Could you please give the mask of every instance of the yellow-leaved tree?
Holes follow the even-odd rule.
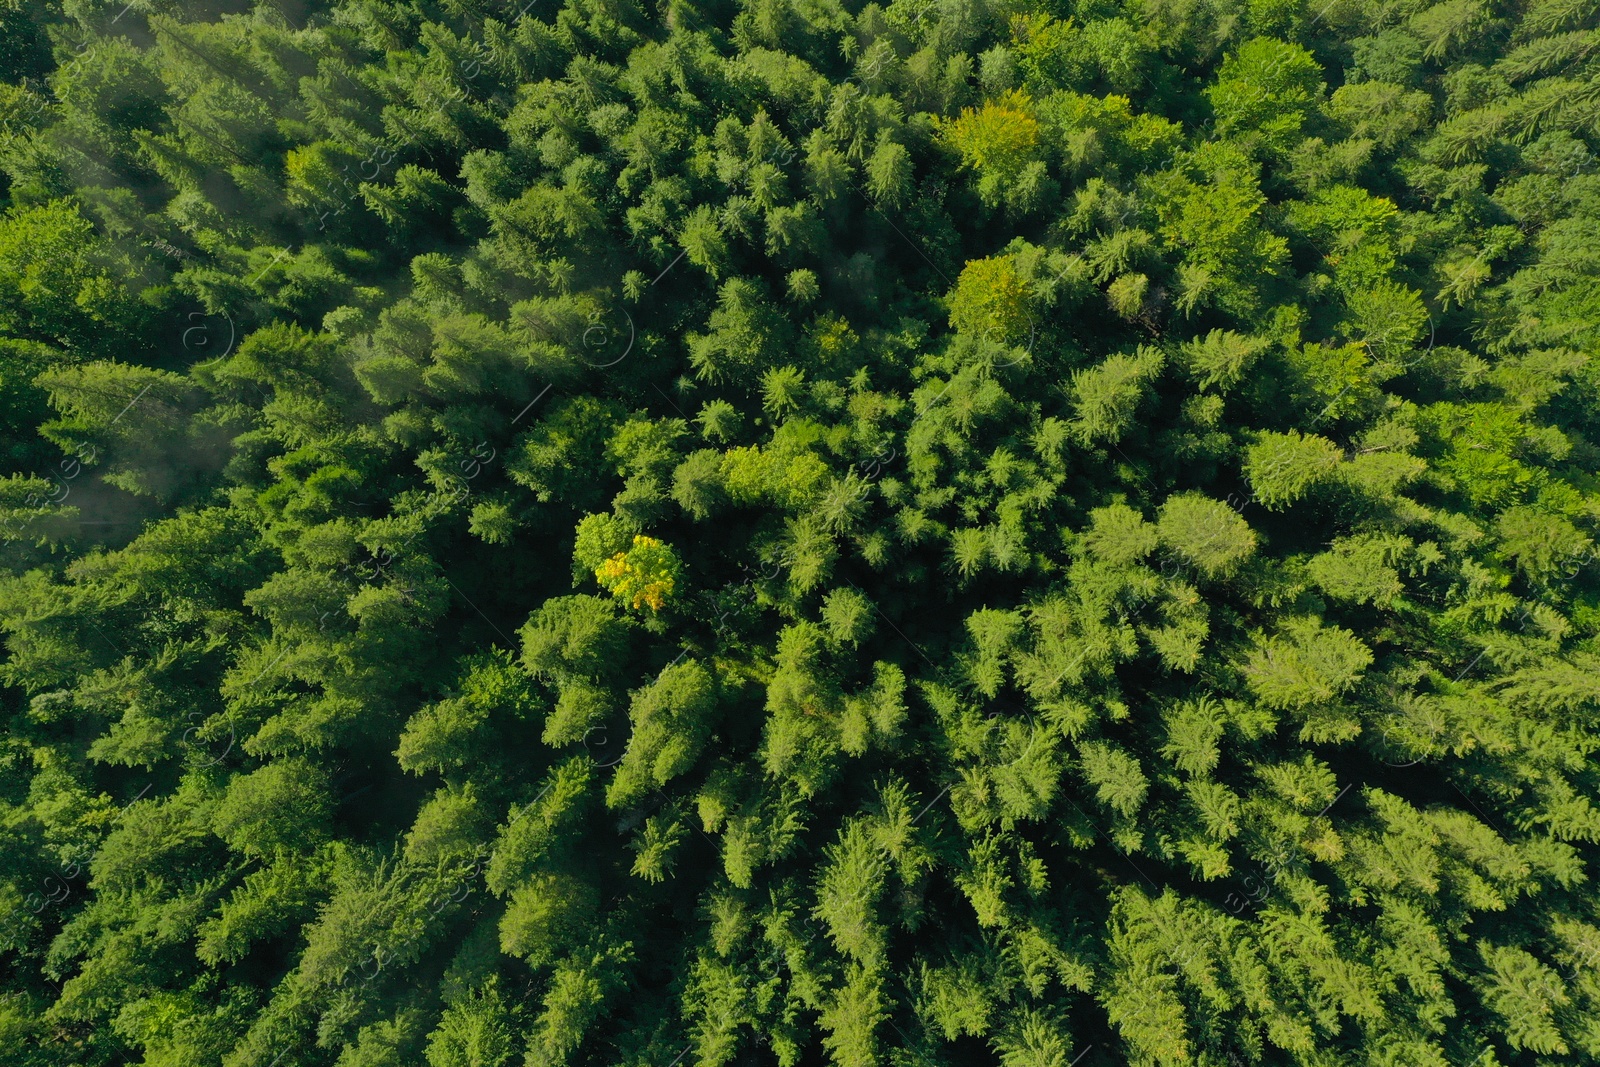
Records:
[[[1016,344],[1024,342],[1030,333],[1032,321],[1029,309],[1029,289],[1010,256],[994,256],[967,262],[947,300],[950,325],[959,332],[975,337],[984,337],[999,343]]]
[[[964,108],[956,119],[943,122],[939,126],[941,138],[960,155],[964,167],[977,173],[979,197],[989,206],[1007,205],[1024,209],[1031,203],[1045,175],[1045,165],[1041,157],[1041,126],[1034,114],[1032,99],[1020,91],[1012,90],[978,108]]]
[[[681,564],[672,548],[658,539],[643,535],[635,535],[630,549],[613,554],[595,569],[596,579],[617,598],[636,610],[646,605],[654,612],[660,612],[681,578]]]

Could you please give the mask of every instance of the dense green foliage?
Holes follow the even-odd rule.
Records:
[[[177,1067],[932,1065],[1523,1067],[1600,1062],[1600,351],[1600,2],[1591,0],[539,0],[12,0],[0,5],[0,537],[0,1064]]]

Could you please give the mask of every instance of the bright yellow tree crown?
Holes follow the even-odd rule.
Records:
[[[612,556],[595,569],[596,580],[618,598],[637,611],[645,604],[654,612],[659,612],[674,589],[681,571],[681,566],[673,550],[659,539],[643,535],[635,535],[630,549]]]

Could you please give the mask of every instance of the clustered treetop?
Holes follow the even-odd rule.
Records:
[[[0,5],[0,899],[0,1065],[20,1067],[959,1067],[1578,1067],[1600,1058],[1600,243],[1600,4],[1593,0],[164,0],[41,0]]]

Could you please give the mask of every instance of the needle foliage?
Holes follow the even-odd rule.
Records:
[[[1600,216],[1600,5],[1590,0],[212,0],[10,0],[0,8],[0,1056],[5,1067],[1573,1067],[1600,1062]]]

